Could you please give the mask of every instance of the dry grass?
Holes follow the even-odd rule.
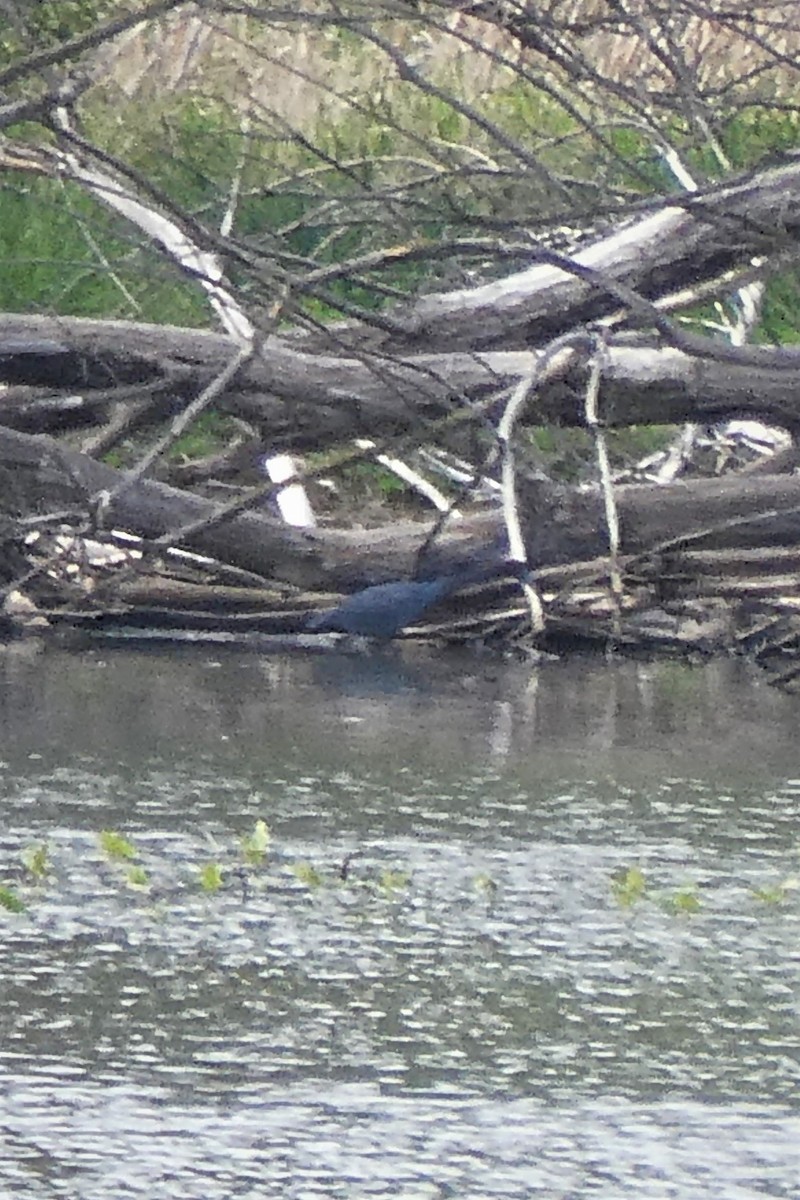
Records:
[[[606,0],[552,0],[543,10],[557,23],[576,30],[569,39],[608,78],[638,87],[642,91],[678,87],[695,89],[702,94],[744,86],[770,96],[796,88],[798,81],[798,53],[800,49],[800,6],[792,0],[783,0],[755,6],[743,0],[712,0],[702,3],[683,2],[658,5],[650,0],[625,0],[613,10]],[[628,14],[624,25],[619,16],[621,12]]]
[[[384,95],[395,74],[378,48],[329,26],[315,27],[305,24],[259,26],[240,16],[211,20],[189,5],[168,17],[131,31],[104,50],[105,64],[113,82],[131,99],[197,89],[221,96],[242,108],[268,109],[279,119],[297,128],[312,128],[345,112],[351,99]],[[391,23],[385,31],[401,50],[434,77],[454,76],[463,80],[472,101],[513,79],[512,71],[492,60],[490,54],[476,55],[456,35],[434,34],[400,21]],[[497,44],[507,39],[479,21],[468,21],[472,34]],[[455,15],[448,22],[461,29],[463,21]]]
[[[631,97],[645,98],[671,92],[730,96],[744,89],[767,100],[796,89],[800,51],[800,4],[781,1],[752,8],[742,0],[712,0],[709,4],[670,3],[660,8],[650,0],[627,0],[612,9],[606,0],[545,0],[537,5],[511,4],[524,40],[527,8],[531,13],[529,29],[548,43],[547,55],[529,47],[495,25],[455,12],[444,15],[436,29],[412,20],[375,23],[429,78],[458,86],[460,99],[475,103],[513,81],[513,65],[519,61],[571,87],[577,101],[601,90],[603,81],[623,86]],[[342,115],[352,97],[384,97],[397,74],[380,49],[329,24],[299,20],[265,25],[238,15],[213,19],[188,5],[163,19],[131,31],[104,50],[105,64],[115,84],[131,99],[199,89],[246,108],[253,104],[296,128],[307,129]],[[303,7],[324,15],[330,11],[324,0]]]

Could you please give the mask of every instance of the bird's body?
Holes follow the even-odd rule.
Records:
[[[308,628],[318,632],[336,631],[376,638],[393,638],[406,626],[418,619],[426,610],[453,590],[450,578],[439,578],[427,581],[396,581],[373,586],[353,594],[336,608],[316,615],[309,621]]]
[[[390,582],[370,587],[349,596],[338,607],[313,616],[306,627],[315,632],[339,632],[381,639],[391,639],[420,618],[425,611],[456,591],[471,584],[508,576],[520,576],[528,570],[525,564],[504,562],[466,568],[462,571],[428,580],[411,580]]]

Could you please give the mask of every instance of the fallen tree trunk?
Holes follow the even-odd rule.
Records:
[[[568,334],[573,338],[572,354],[530,396],[521,420],[529,424],[583,425],[587,359],[592,347],[588,324],[600,322],[609,337],[603,372],[601,420],[607,425],[711,421],[732,413],[766,418],[794,429],[798,422],[800,351],[795,347],[733,346],[665,322],[664,314],[735,287],[752,269],[756,253],[765,274],[800,234],[800,163],[793,160],[733,183],[649,204],[642,216],[627,219],[621,227],[579,245],[569,258],[520,244],[513,251],[533,262],[522,270],[478,286],[427,295],[391,310],[317,331],[267,335],[216,401],[221,407],[258,425],[275,445],[308,449],[355,437],[382,439],[408,435],[460,447],[465,422],[492,409],[507,388],[534,374],[551,338]],[[8,314],[0,317],[0,379],[18,387],[0,398],[0,422],[16,428],[39,429],[101,419],[110,403],[137,405],[159,397],[164,415],[184,405],[225,368],[241,345],[232,336],[167,326]],[[358,269],[353,263],[327,268],[294,283],[297,294]],[[623,332],[625,324],[655,328],[657,334]],[[386,265],[402,261],[403,253],[387,253]],[[424,256],[424,247],[411,246],[408,256]],[[497,243],[497,253],[507,257],[512,250]],[[38,388],[33,398],[18,388]]]
[[[285,340],[271,337],[220,397],[217,405],[268,430],[271,443],[308,450],[355,437],[429,436],[443,443],[462,437],[464,424],[477,413],[463,407],[465,400],[491,411],[499,391],[534,372],[541,352],[526,351],[425,355],[378,363],[304,353]],[[50,421],[54,426],[97,420],[110,404],[137,406],[148,385],[154,394],[169,394],[173,410],[194,395],[229,362],[235,350],[227,337],[211,332],[124,322],[8,315],[0,316],[0,342],[18,346],[0,360],[0,370],[31,386],[51,388]],[[694,339],[703,354],[650,344],[631,344],[628,337],[608,346],[601,393],[602,418],[606,427],[691,421],[711,422],[733,414],[766,419],[793,429],[800,423],[800,348],[746,347],[733,357],[728,347],[707,337]],[[578,348],[562,369],[533,391],[520,419],[523,424],[585,425],[585,355]],[[0,399],[0,425],[39,430],[47,423],[48,400],[15,391]],[[39,340],[52,346],[46,355],[35,349]],[[108,385],[115,376],[121,381],[118,396]]]
[[[522,342],[540,343],[570,329],[612,315],[621,305],[608,284],[624,284],[650,300],[697,288],[749,263],[753,256],[788,246],[800,234],[800,163],[794,161],[715,188],[647,204],[643,216],[629,220],[609,236],[573,253],[574,262],[598,273],[593,283],[545,262],[481,286],[425,296],[392,318],[400,336],[404,335],[417,349],[426,344],[450,350],[470,347],[476,349]]]
[[[147,479],[126,483],[126,475],[46,438],[0,429],[0,489],[4,517],[12,519],[47,513],[84,514],[97,509],[98,494],[107,492],[104,526],[123,528],[150,540],[173,536],[188,525],[193,528],[176,542],[231,565],[308,590],[324,588],[347,590],[414,574],[427,526],[406,520],[373,530],[296,530],[260,513],[244,512],[214,524],[220,507],[204,498]],[[800,478],[793,476],[750,476],[745,480],[732,476],[684,481],[661,487],[629,485],[618,489],[617,499],[622,529],[622,553],[641,555],[666,547],[712,548],[791,545],[800,540]],[[600,492],[560,487],[534,480],[521,486],[521,513],[530,565],[535,568],[600,557],[609,550]],[[505,535],[500,512],[493,508],[450,525],[426,563],[431,573],[444,572],[482,555],[500,556]]]

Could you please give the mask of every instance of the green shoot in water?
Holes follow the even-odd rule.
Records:
[[[314,890],[322,886],[323,880],[321,875],[313,865],[307,862],[303,861],[292,865],[291,869],[296,878],[306,887],[310,890]]]
[[[101,849],[108,858],[115,861],[130,861],[138,857],[138,852],[133,844],[116,831],[104,830],[98,834],[98,841]]]
[[[248,837],[244,839],[242,844],[245,861],[252,866],[260,866],[263,862],[268,853],[271,841],[271,834],[267,824],[264,820],[260,819],[255,822],[253,830]]]
[[[751,894],[762,903],[775,906],[785,903],[792,893],[800,888],[800,877],[789,877],[778,884],[761,888],[752,889]]]
[[[216,893],[222,886],[224,877],[223,870],[220,864],[216,862],[212,862],[206,864],[198,869],[198,873],[200,885],[203,890],[209,893]]]
[[[410,881],[410,876],[408,872],[386,868],[382,871],[378,881],[378,886],[386,895],[390,895],[399,890],[404,890],[408,885]]]
[[[12,890],[4,886],[0,886],[0,909],[16,914],[20,914],[26,911],[26,906],[15,894]]]
[[[30,875],[39,880],[43,879],[51,870],[48,847],[46,842],[26,847],[22,852],[21,857],[23,864]]]
[[[695,888],[688,886],[677,891],[672,895],[664,897],[662,901],[663,906],[667,911],[678,914],[691,914],[699,912],[702,905]]]
[[[643,897],[646,891],[646,884],[644,876],[640,868],[636,867],[620,868],[612,877],[611,884],[612,893],[621,907],[629,908]]]

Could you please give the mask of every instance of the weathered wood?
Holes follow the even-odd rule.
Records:
[[[661,487],[629,485],[618,490],[623,554],[643,554],[656,548],[794,545],[800,538],[800,478],[780,475],[687,480]],[[372,530],[294,530],[265,515],[246,512],[211,528],[197,530],[184,541],[189,548],[246,570],[308,590],[323,587],[345,590],[414,575],[427,527],[418,522],[403,522]],[[218,510],[211,501],[147,479],[124,487],[126,475],[46,438],[0,429],[0,491],[4,515],[10,517],[64,510],[84,514],[100,491],[111,493],[105,524],[123,528],[149,539],[158,538],[194,521],[210,520]],[[521,511],[531,566],[536,567],[592,559],[608,551],[601,499],[598,492],[556,487],[537,480],[521,488]],[[504,535],[500,513],[493,508],[452,524],[425,564],[426,573],[444,572],[481,556],[498,562],[503,552]]]
[[[615,233],[575,252],[575,262],[594,269],[603,279],[633,287],[641,296],[653,298],[698,285],[750,260],[753,255],[782,249],[800,233],[800,162],[794,161],[700,193],[679,196],[647,206],[647,213]],[[525,341],[536,343],[617,310],[620,303],[599,284],[595,286],[544,263],[477,287],[424,296],[392,317],[418,348],[426,343],[442,349],[481,348]]]
[[[703,549],[792,546],[800,542],[800,480],[795,476],[749,476],[744,479],[733,474],[718,478],[682,480],[663,486],[629,485],[615,489],[621,529],[621,553],[635,555],[688,548]],[[537,565],[586,561],[608,552],[608,539],[600,495],[597,490],[555,489],[538,483],[521,486],[521,510],[530,560]]]
[[[286,447],[313,448],[360,435],[380,439],[431,430],[442,443],[457,437],[472,413],[463,410],[463,398],[479,404],[535,369],[537,351],[505,351],[414,356],[373,367],[355,359],[301,353],[287,341],[269,339],[253,362],[245,366],[219,405],[269,431],[269,439]],[[800,348],[748,347],[735,360],[713,339],[695,339],[703,354],[631,342],[623,337],[609,347],[600,398],[601,417],[607,426],[713,420],[732,415],[764,417],[793,429],[800,423]],[[191,397],[228,363],[234,350],[228,338],[211,332],[124,322],[0,315],[0,336],[28,329],[40,334],[61,335],[65,352],[59,386],[75,399],[54,400],[50,421],[62,423],[70,410],[78,421],[95,414],[91,385],[103,380],[100,416],[110,398],[107,382],[112,373],[160,388],[171,378],[172,397]],[[585,372],[577,353],[570,368],[549,380],[530,397],[520,420],[525,424],[584,425]],[[5,399],[0,391],[0,424],[21,425],[19,402]],[[141,401],[141,387],[132,387],[127,402],[134,406]],[[52,374],[53,362],[49,357],[42,368]]]
[[[0,429],[0,491],[4,515],[12,517],[63,511],[74,514],[77,520],[91,508],[91,499],[105,490],[112,495],[105,517],[108,527],[118,527],[153,540],[187,523],[213,517],[217,507],[209,501],[150,480],[140,481],[114,495],[115,490],[125,483],[125,475],[46,438]],[[264,575],[306,584],[321,572],[312,565],[320,553],[303,534],[265,516],[246,513],[223,525],[186,540],[190,548]]]
[[[103,491],[111,495],[103,516],[105,527],[120,528],[148,539],[158,539],[192,523],[212,521],[220,508],[205,498],[147,479],[126,484],[126,475],[67,448],[45,436],[33,436],[0,428],[0,514],[12,519],[36,514],[61,513],[79,523]],[[414,574],[427,527],[408,520],[381,530],[355,531],[294,529],[265,514],[250,511],[225,520],[224,524],[198,529],[179,543],[193,550],[245,570],[307,590],[324,587],[345,590]],[[461,523],[456,534],[445,539],[437,561],[458,563],[482,553],[496,559],[499,555],[500,522],[494,511]]]

